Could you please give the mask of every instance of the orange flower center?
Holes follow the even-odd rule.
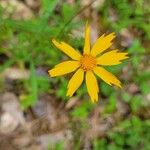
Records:
[[[85,54],[81,57],[80,61],[81,65],[81,67],[84,71],[88,71],[93,70],[93,69],[96,65],[96,61],[95,57],[92,56],[87,54]]]

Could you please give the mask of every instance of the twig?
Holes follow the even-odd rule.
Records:
[[[61,37],[61,35],[68,24],[70,24],[72,20],[78,16],[80,14],[86,9],[92,5],[95,1],[96,1],[98,0],[94,0],[87,5],[82,8],[72,17],[67,21],[60,31],[56,37],[59,38],[57,37]]]
[[[149,56],[150,55],[150,51],[149,53],[147,52],[143,53],[145,52],[141,53],[137,53],[129,54],[129,57],[140,56]]]

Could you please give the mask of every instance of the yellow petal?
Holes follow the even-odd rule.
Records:
[[[98,75],[102,80],[104,80],[107,84],[112,85],[112,84],[117,86],[121,88],[121,83],[114,75],[103,68],[101,67],[95,67],[94,69],[94,73]]]
[[[87,22],[85,30],[85,37],[84,50],[84,54],[89,54],[90,52],[90,27]]]
[[[98,94],[99,90],[96,78],[93,73],[94,72],[89,71],[87,72],[86,73],[86,83],[88,92],[91,98],[92,102],[97,101],[98,101]]]
[[[71,72],[75,71],[80,65],[78,61],[66,61],[64,62],[63,62],[57,65],[52,69],[48,71],[51,77],[63,75]]]
[[[121,63],[121,61],[128,58],[128,56],[125,56],[129,54],[127,53],[121,53],[117,51],[119,50],[113,50],[109,52],[107,52],[101,56],[97,58],[97,64],[102,65],[109,65],[107,66],[112,65],[116,65]]]
[[[81,56],[79,52],[78,52],[73,48],[69,45],[64,42],[60,42],[60,43],[55,40],[56,39],[52,39],[53,44],[59,49],[71,58],[75,60],[79,60]]]
[[[78,69],[74,75],[73,75],[68,84],[68,87],[67,96],[70,96],[71,97],[74,93],[80,86],[82,84],[84,77],[84,71],[82,69]]]
[[[93,46],[91,51],[91,55],[96,56],[101,53],[108,49],[112,44],[112,41],[115,37],[115,33],[114,32],[106,36],[104,34],[99,38],[97,39]]]

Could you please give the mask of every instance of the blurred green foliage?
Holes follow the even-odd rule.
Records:
[[[38,99],[38,95],[42,92],[52,92],[50,87],[52,83],[56,83],[58,80],[53,81],[49,78],[47,73],[47,71],[45,75],[40,75],[35,71],[39,67],[43,67],[46,71],[48,67],[50,68],[59,62],[59,61],[64,56],[57,50],[52,46],[51,39],[58,36],[58,38],[63,35],[64,40],[68,38],[68,34],[76,26],[74,22],[67,25],[63,34],[61,31],[64,27],[66,23],[68,18],[70,18],[74,15],[77,8],[73,8],[74,6],[70,7],[67,3],[64,3],[60,11],[62,17],[58,16],[54,11],[55,8],[59,1],[55,0],[50,1],[48,0],[43,0],[41,6],[40,14],[33,19],[27,20],[14,20],[10,18],[4,18],[3,15],[0,15],[0,29],[1,27],[0,34],[0,54],[4,54],[10,57],[0,66],[0,72],[13,65],[17,66],[23,70],[26,66],[30,66],[29,68],[31,72],[30,79],[24,82],[24,86],[26,90],[24,93],[26,94],[25,98],[21,104],[25,109],[31,105],[35,104],[36,100]],[[66,90],[63,88],[66,87],[66,79],[64,78],[61,80],[59,80],[60,84],[60,88],[59,88],[56,96],[63,98],[65,97]],[[5,13],[5,10],[0,7],[1,14]],[[4,43],[9,43],[6,48]],[[30,84],[32,86],[25,86]]]
[[[145,150],[149,150],[150,148],[149,142],[150,138],[149,131],[150,126],[150,122],[148,121],[146,121],[144,122],[137,117],[136,116],[132,116],[130,119],[123,121],[115,128],[110,132],[109,132],[107,141],[104,139],[101,140],[95,139],[93,143],[94,150],[98,150],[102,149],[109,150],[122,150],[126,149],[131,150],[136,149]],[[109,144],[108,142],[109,140]]]
[[[21,99],[21,106],[25,109],[35,104],[38,99],[38,95],[45,92],[52,94],[65,103],[68,99],[66,96],[67,85],[68,81],[65,77],[51,79],[46,72],[61,60],[66,59],[57,49],[52,46],[51,39],[54,37],[66,41],[81,50],[83,38],[75,39],[69,38],[69,34],[74,29],[81,25],[81,21],[74,21],[68,22],[77,12],[80,9],[79,0],[76,5],[72,6],[64,2],[60,8],[59,16],[54,10],[59,1],[57,0],[42,0],[41,3],[40,13],[30,20],[12,20],[14,19],[4,17],[5,10],[0,6],[0,55],[6,55],[7,59],[0,65],[0,72],[4,71],[7,68],[14,65],[23,70],[26,68],[30,70],[30,78],[23,81],[24,95]],[[130,1],[126,0],[105,0],[103,6],[98,9],[101,20],[101,26],[103,26],[105,30],[112,30],[118,33],[123,29],[132,27],[142,32],[142,37],[136,37],[131,43],[127,50],[130,54],[130,58],[127,63],[111,68],[107,68],[119,76],[121,73],[122,67],[128,64],[132,66],[129,75],[131,75],[130,81],[123,81],[124,86],[129,82],[133,82],[137,84],[140,90],[138,94],[134,96],[130,93],[124,90],[120,90],[120,92],[109,86],[104,83],[100,83],[100,93],[104,99],[108,99],[104,114],[100,117],[104,117],[116,111],[117,101],[118,97],[131,108],[132,117],[126,118],[121,122],[112,130],[108,134],[106,137],[94,139],[92,144],[93,150],[131,150],[135,149],[146,150],[150,150],[150,119],[143,120],[136,116],[136,113],[139,109],[148,105],[143,98],[150,92],[149,84],[150,71],[144,71],[140,69],[140,66],[144,56],[143,54],[148,52],[148,49],[141,43],[145,40],[150,40],[150,19],[149,21],[150,7],[146,6],[147,1],[141,0]],[[76,132],[78,132],[77,137],[84,129],[88,128],[85,121],[89,116],[94,107],[94,105],[87,98],[85,84],[77,91],[77,95],[83,99],[77,107],[70,111],[70,114],[73,119],[78,121],[80,125]],[[116,21],[112,20],[109,13],[112,8],[114,9],[117,16]],[[54,149],[59,150],[63,149],[63,142],[61,142],[56,144]],[[80,149],[80,140],[75,139],[75,149]],[[0,80],[0,88],[2,89],[4,82],[2,78]],[[44,74],[41,75],[37,70],[43,68]]]

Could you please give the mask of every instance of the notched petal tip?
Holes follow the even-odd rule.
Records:
[[[68,90],[66,94],[67,97],[71,97],[72,96],[69,92]]]
[[[57,41],[55,38],[52,38],[52,42],[55,47],[59,48],[61,44],[58,42]]]
[[[125,52],[127,53],[124,53],[125,58],[129,58],[129,53]]]
[[[113,44],[113,40],[115,39],[116,35],[116,34],[117,33],[113,32],[105,36],[108,37],[110,39],[110,43]]]
[[[122,60],[120,60],[120,62],[121,64],[124,60],[129,58],[129,53],[125,52],[121,52],[120,54],[122,54]]]
[[[54,77],[55,76],[53,72],[53,69],[49,70],[48,71],[49,76]]]
[[[67,89],[66,97],[67,96],[68,97],[72,97],[75,92],[75,91],[70,90],[68,86]]]
[[[120,84],[119,82],[118,86],[120,89],[122,88],[122,84],[120,80]]]
[[[52,43],[59,49],[61,48],[59,48],[62,44],[62,42],[57,41],[55,38],[52,38]]]
[[[70,94],[72,93],[69,91],[69,86],[67,84],[67,91],[66,96],[70,97],[74,94]]]
[[[122,88],[122,84],[120,82],[120,85],[118,86],[121,90]]]
[[[121,60],[118,61],[120,62],[121,64],[124,60],[129,58],[129,54],[125,52],[121,52],[117,51],[117,54],[123,55],[121,56]]]
[[[103,37],[113,40],[116,36],[116,33],[114,32],[110,32],[112,33],[105,33],[100,37],[104,36]],[[110,40],[110,42],[111,42],[111,41]]]
[[[112,35],[116,36],[116,33],[114,32],[112,32]]]
[[[114,39],[116,37],[116,33],[115,32],[111,32],[113,33],[107,34],[110,36]]]
[[[89,21],[87,19],[85,26],[88,27],[89,25]]]
[[[56,38],[52,38],[52,42],[54,45],[57,41],[54,39]]]
[[[98,102],[98,97],[94,97],[93,99],[91,96],[91,102],[93,103]]]
[[[115,85],[116,84],[110,83],[109,84],[110,86],[114,86],[119,88],[122,89],[122,83],[120,81],[119,83]]]
[[[72,97],[74,93],[74,92],[69,91],[69,90],[68,88],[66,95],[68,97]]]

